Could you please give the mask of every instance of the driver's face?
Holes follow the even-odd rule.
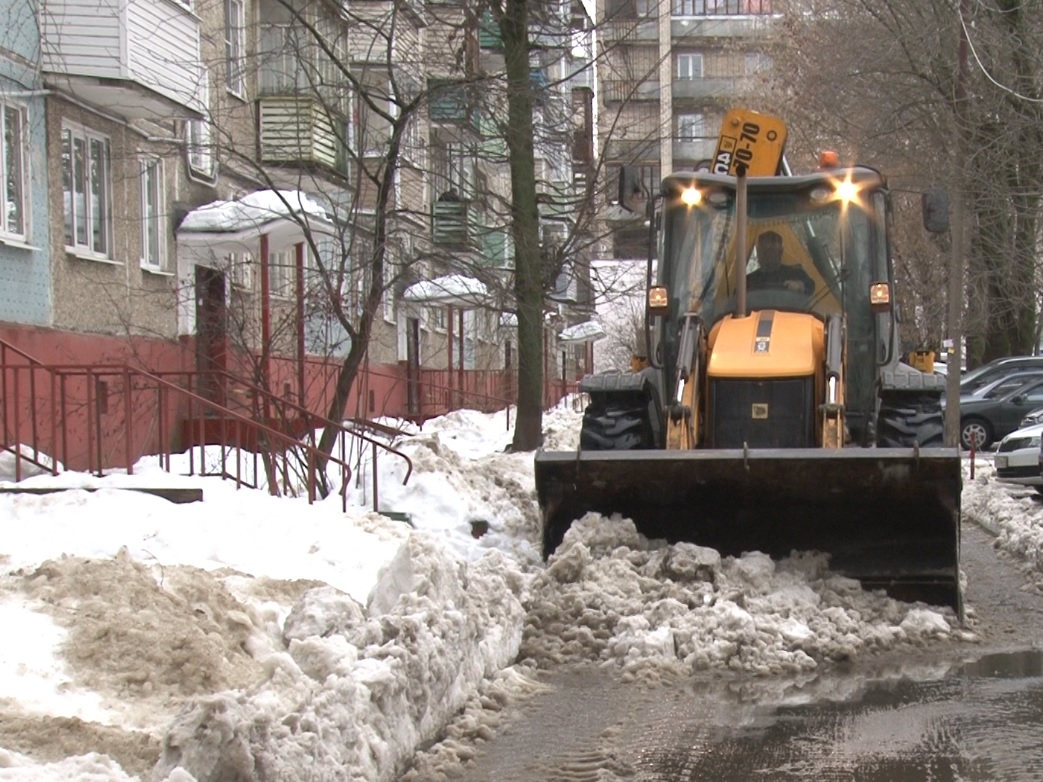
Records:
[[[758,238],[756,246],[759,264],[766,266],[773,266],[777,265],[781,262],[782,246],[781,238],[772,236],[762,236]]]

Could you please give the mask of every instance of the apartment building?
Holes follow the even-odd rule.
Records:
[[[660,178],[674,171],[697,168],[712,156],[721,121],[727,109],[744,103],[759,74],[770,68],[770,60],[763,52],[763,44],[777,20],[771,0],[599,0],[598,12],[601,59],[599,75],[599,134],[605,155],[607,180],[615,182],[621,165],[635,166],[646,191],[655,194]],[[647,230],[639,224],[631,227],[616,226],[608,254],[616,258],[643,258],[647,252]]]
[[[510,188],[502,135],[502,51],[495,28],[460,0],[358,0],[342,7],[316,0],[41,0],[0,0],[10,24],[0,40],[0,146],[7,208],[0,217],[0,338],[47,364],[125,361],[154,372],[226,372],[265,385],[287,398],[321,411],[337,368],[351,350],[362,312],[373,312],[360,392],[349,412],[401,414],[417,411],[406,376],[422,367],[449,373],[512,368]],[[552,4],[536,35],[544,35],[532,69],[542,140],[536,141],[546,245],[558,283],[548,306],[548,354],[556,356],[555,333],[584,312],[579,281],[584,262],[567,205],[588,182],[593,150],[592,89],[579,64],[590,61],[590,14],[566,2]],[[462,276],[480,283],[482,296],[409,296],[415,284]],[[227,388],[199,388],[219,401],[228,401]],[[575,31],[586,31],[585,48],[572,44]]]

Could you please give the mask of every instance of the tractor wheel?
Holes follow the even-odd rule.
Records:
[[[637,399],[619,397],[592,401],[585,410],[581,431],[580,446],[581,450],[599,451],[612,450],[631,450],[652,447],[652,437],[649,424],[646,418],[648,407]]]
[[[944,443],[944,424],[940,401],[935,395],[903,395],[884,400],[878,416],[877,437],[877,445],[881,447],[941,447]]]

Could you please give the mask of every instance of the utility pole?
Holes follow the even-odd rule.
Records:
[[[960,382],[963,357],[963,329],[962,325],[967,212],[965,189],[966,144],[964,131],[967,119],[967,98],[966,89],[968,54],[968,42],[965,22],[968,0],[960,0],[958,9],[959,17],[959,36],[956,79],[954,90],[954,118],[955,134],[954,157],[955,185],[952,196],[951,250],[948,280],[948,337],[945,424],[945,445],[960,447]]]

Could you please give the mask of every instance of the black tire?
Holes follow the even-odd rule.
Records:
[[[984,450],[992,444],[994,437],[992,426],[984,419],[976,417],[969,417],[961,420],[960,427],[960,445],[966,450],[970,450],[972,445],[971,438],[976,436],[975,450]]]
[[[877,445],[881,447],[941,447],[944,443],[944,423],[940,400],[937,396],[926,394],[908,394],[885,399],[879,410],[877,432]]]
[[[592,401],[585,410],[581,431],[580,446],[581,450],[601,451],[608,450],[629,450],[644,449],[654,447],[650,424],[647,418],[648,406],[640,400],[632,397],[618,397]]]

